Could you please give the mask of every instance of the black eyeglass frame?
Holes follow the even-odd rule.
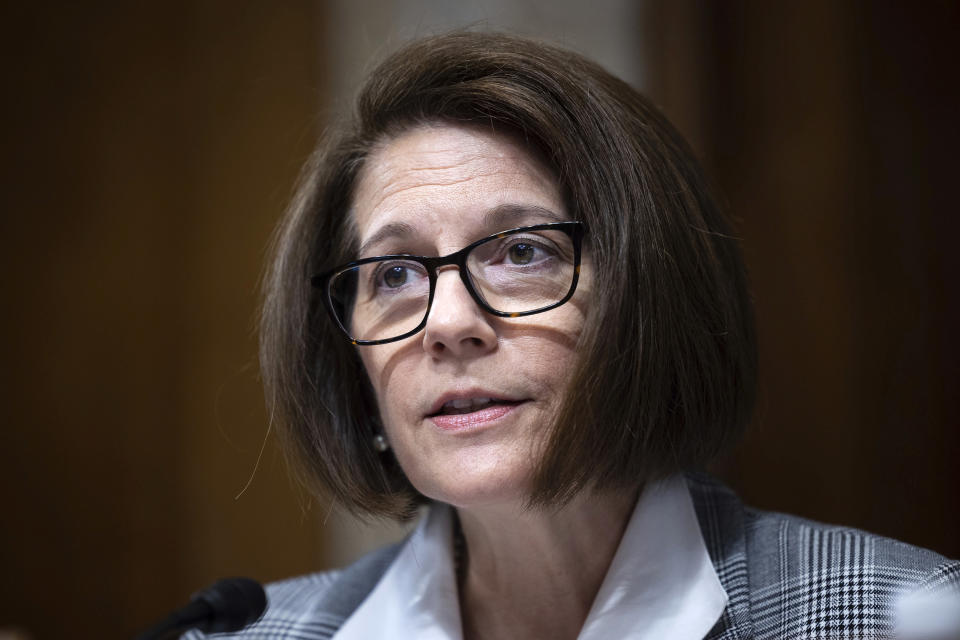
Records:
[[[573,296],[577,286],[580,272],[582,239],[585,232],[585,225],[578,221],[567,221],[520,227],[499,232],[478,240],[447,256],[433,257],[399,254],[371,257],[347,263],[331,270],[311,277],[310,282],[312,286],[323,290],[322,300],[330,316],[352,344],[362,346],[369,346],[390,343],[410,337],[425,328],[433,304],[439,268],[450,265],[456,265],[462,282],[471,297],[481,309],[494,316],[512,318],[532,315],[548,311],[564,304]],[[567,293],[559,301],[537,309],[521,312],[503,312],[490,307],[483,299],[472,284],[467,267],[467,257],[473,249],[487,242],[523,232],[542,230],[555,230],[565,232],[572,241],[574,253],[574,270],[571,285]],[[427,271],[430,286],[427,307],[423,319],[417,327],[399,336],[380,340],[359,340],[354,338],[340,321],[331,297],[330,284],[335,277],[346,271],[365,264],[399,259],[420,263]]]

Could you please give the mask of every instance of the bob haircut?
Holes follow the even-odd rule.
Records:
[[[274,238],[273,260],[265,276],[260,355],[269,410],[278,419],[282,444],[296,474],[312,490],[331,497],[358,515],[407,518],[425,498],[413,488],[391,453],[377,453],[371,440],[381,429],[378,409],[356,348],[346,339],[326,315],[319,291],[310,286],[310,276],[356,258],[357,243],[350,214],[358,174],[371,151],[411,127],[442,123],[478,127],[515,137],[553,170],[571,217],[587,224],[586,246],[594,265],[594,292],[564,403],[535,460],[529,507],[560,506],[583,489],[635,488],[646,481],[705,464],[737,439],[749,421],[755,396],[756,350],[752,309],[739,247],[689,147],[667,120],[638,92],[584,57],[555,47],[501,34],[457,32],[415,41],[390,56],[373,71],[359,95],[353,116],[328,134],[305,167],[294,198]]]

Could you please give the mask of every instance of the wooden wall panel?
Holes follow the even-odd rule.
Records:
[[[955,327],[960,326],[956,204],[952,186],[960,134],[955,115],[960,108],[953,67],[960,51],[953,33],[960,17],[954,4],[703,2],[649,2],[646,21],[650,93],[694,140],[740,227],[754,289],[760,334],[761,393],[756,421],[741,450],[719,467],[723,475],[754,505],[864,528],[938,550],[952,557],[960,557],[960,474],[954,462],[960,452],[960,348]],[[683,44],[699,42],[693,61]]]
[[[0,381],[3,397],[0,461],[0,629],[19,628],[34,638],[127,638],[208,581],[226,574],[247,574],[266,580],[310,570],[318,563],[317,525],[312,514],[302,514],[270,438],[251,486],[235,501],[252,474],[266,433],[252,331],[256,284],[267,238],[318,130],[315,113],[322,97],[318,12],[310,2],[245,5],[224,2],[174,3],[145,6],[125,4],[7,3],[0,18],[5,26],[4,143],[0,268],[3,296]]]

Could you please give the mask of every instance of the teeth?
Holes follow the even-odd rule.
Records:
[[[443,405],[443,411],[448,411],[452,410],[461,411],[474,411],[493,402],[491,398],[470,398],[468,399],[456,399],[448,402]]]

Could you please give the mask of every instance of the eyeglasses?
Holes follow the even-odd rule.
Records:
[[[352,262],[311,278],[311,285],[324,291],[323,301],[335,322],[352,343],[358,345],[384,344],[406,338],[424,329],[434,299],[438,269],[448,265],[457,265],[462,282],[474,301],[486,312],[499,317],[520,317],[544,312],[562,305],[573,296],[579,277],[583,223],[572,221],[534,225],[507,230],[479,240],[448,256],[430,257],[407,255],[391,255],[367,258]]]

